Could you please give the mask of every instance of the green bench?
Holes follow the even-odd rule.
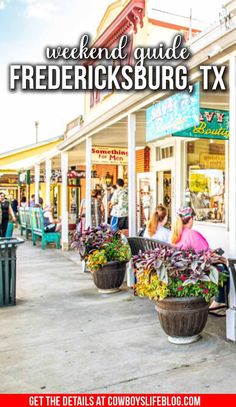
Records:
[[[30,213],[31,209],[27,207],[19,207],[18,210],[18,219],[20,226],[20,232],[22,237],[25,230],[27,240],[29,238],[29,234],[32,234],[31,219]]]
[[[37,245],[36,244],[37,239],[41,238],[42,249],[45,249],[47,244],[50,243],[55,243],[57,249],[61,249],[60,248],[61,233],[57,232],[45,232],[44,225],[43,212],[41,208],[31,208],[30,211],[31,222],[32,238],[33,245]]]

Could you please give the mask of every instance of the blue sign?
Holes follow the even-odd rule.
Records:
[[[146,111],[146,141],[149,142],[169,134],[172,134],[199,124],[200,99],[199,88],[199,83],[194,84],[194,90],[192,94],[185,92],[179,92],[152,106]]]

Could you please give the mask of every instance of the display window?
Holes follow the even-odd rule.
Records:
[[[138,214],[138,229],[144,226],[147,222],[154,211],[156,204],[156,173],[139,173],[137,176],[138,196],[137,194]]]
[[[198,139],[187,143],[187,183],[185,193],[185,200],[186,204],[191,204],[196,214],[196,220],[201,221],[215,223],[225,223],[225,140],[210,140]]]

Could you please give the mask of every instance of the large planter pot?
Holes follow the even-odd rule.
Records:
[[[111,293],[119,291],[120,287],[122,284],[124,280],[126,268],[127,261],[120,262],[118,261],[114,261],[112,262],[108,262],[101,270],[97,270],[93,272],[92,273],[93,279],[95,284],[98,289],[99,292],[104,293]]]
[[[194,342],[200,338],[200,334],[204,328],[207,321],[209,304],[201,297],[186,297],[180,298],[168,297],[163,300],[157,301],[157,309],[160,322],[163,329],[168,336],[168,340],[172,343],[179,344],[186,344]]]

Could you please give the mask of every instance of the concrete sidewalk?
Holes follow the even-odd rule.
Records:
[[[43,393],[83,392],[100,393],[124,392],[171,393],[181,392],[208,393],[235,393],[236,361],[236,345],[225,342],[225,318],[210,317],[202,339],[195,344],[179,346],[168,343],[166,336],[160,328],[154,304],[147,300],[134,297],[132,291],[124,289],[120,293],[109,295],[98,294],[90,275],[86,273],[82,274],[78,265],[55,249],[49,247],[43,252],[40,247],[33,248],[31,242],[27,242],[18,249],[17,290],[17,307],[0,308],[0,393],[24,393],[28,392]]]

